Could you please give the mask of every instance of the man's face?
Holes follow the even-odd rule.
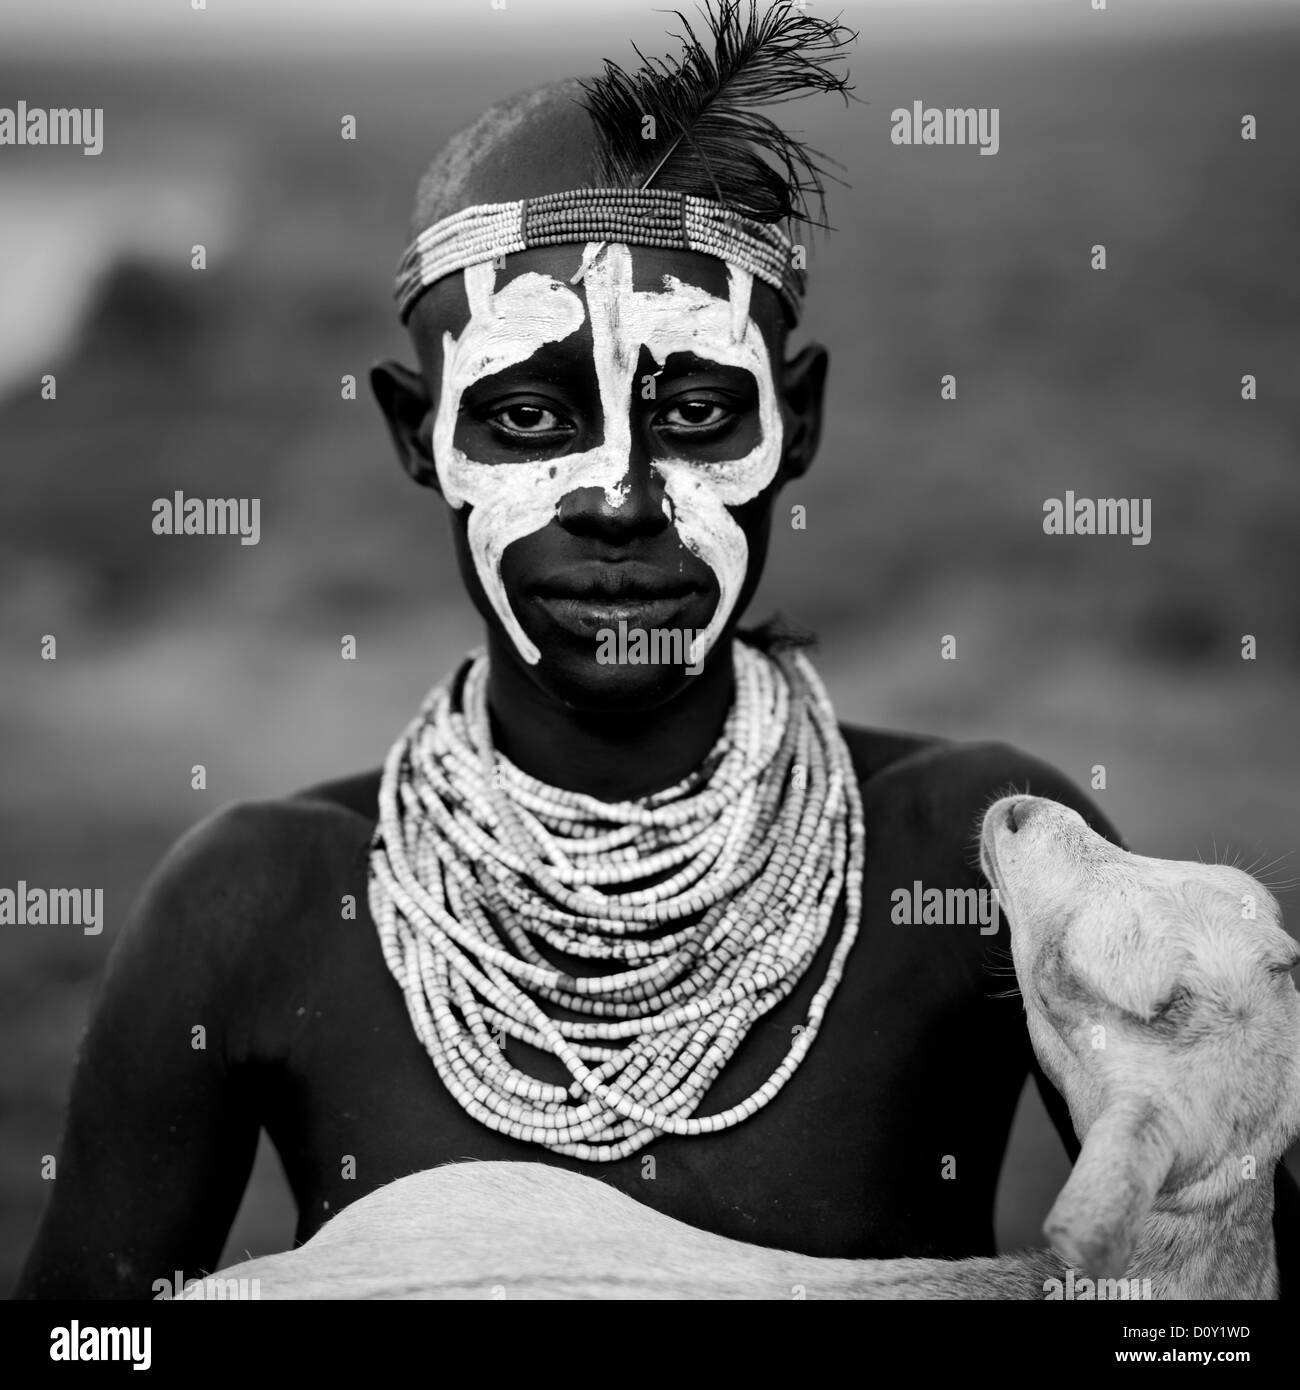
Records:
[[[711,257],[608,243],[575,285],[583,248],[574,244],[510,255],[503,270],[486,263],[439,282],[417,304],[411,326],[432,395],[428,442],[438,487],[451,505],[461,574],[501,648],[566,703],[591,708],[655,706],[678,691],[726,639],[757,584],[766,552],[772,500],[781,480],[784,426],[778,382],[782,337],[780,305],[767,286]],[[631,643],[610,642],[620,630],[681,634],[659,649],[660,665],[637,660]]]

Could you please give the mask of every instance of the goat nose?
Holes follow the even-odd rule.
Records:
[[[1017,833],[1025,824],[1032,810],[1033,798],[1022,796],[1012,800],[1006,810],[1006,824],[1011,833]]]

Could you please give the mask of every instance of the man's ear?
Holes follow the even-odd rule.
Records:
[[[372,366],[370,373],[371,388],[386,421],[402,467],[417,484],[440,490],[431,450],[432,436],[431,418],[433,409],[427,385],[420,374],[392,360],[384,360]]]
[[[824,393],[829,357],[825,348],[817,344],[810,344],[782,365],[781,390],[785,416],[785,435],[783,447],[782,470],[785,479],[801,477],[812,463],[821,437]]]

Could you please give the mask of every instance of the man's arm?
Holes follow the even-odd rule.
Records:
[[[259,1129],[236,1066],[248,1030],[239,1024],[242,988],[239,977],[250,916],[239,869],[241,843],[251,832],[247,813],[236,807],[209,820],[181,840],[151,879],[114,948],[80,1049],[50,1202],[18,1284],[15,1297],[150,1298],[155,1280],[171,1282],[177,1269],[188,1277],[215,1266],[250,1172]]]
[[[1275,1201],[1273,1222],[1279,1278],[1279,1299],[1300,1304],[1300,1185],[1285,1164],[1280,1162],[1275,1171],[1274,1189]]]

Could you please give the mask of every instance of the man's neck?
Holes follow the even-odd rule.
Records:
[[[493,643],[489,649],[488,695],[494,745],[523,771],[546,784],[613,802],[640,798],[677,783],[698,767],[720,736],[733,699],[733,672],[729,644],[675,697],[657,708],[633,712],[596,712],[570,707],[546,693]]]

